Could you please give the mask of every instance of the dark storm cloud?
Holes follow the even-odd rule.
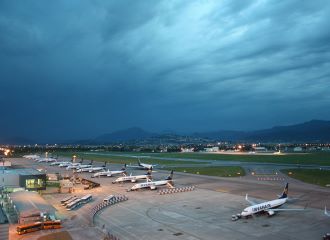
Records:
[[[327,1],[185,1],[63,1],[54,2],[34,1],[24,2],[0,1],[0,68],[1,79],[0,98],[5,114],[1,118],[1,130],[4,135],[21,135],[44,139],[79,138],[93,136],[116,129],[134,126],[140,126],[150,130],[175,129],[182,131],[191,131],[232,128],[245,129],[268,127],[277,124],[288,124],[316,118],[330,119],[329,111],[325,111],[330,105],[330,31],[328,25],[330,5]]]

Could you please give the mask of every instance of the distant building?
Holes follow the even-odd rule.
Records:
[[[255,147],[253,148],[255,152],[266,152],[269,150],[267,148],[263,147]]]
[[[207,148],[205,148],[203,149],[207,152],[219,152],[219,147],[211,147]]]
[[[302,152],[303,151],[302,147],[301,147],[297,146],[299,147],[294,147],[293,150],[295,152]]]
[[[181,148],[181,152],[185,152],[186,153],[190,152],[194,152],[194,148]]]

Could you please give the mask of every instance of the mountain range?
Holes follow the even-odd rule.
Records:
[[[330,121],[316,120],[288,126],[276,126],[272,128],[253,131],[234,131],[224,130],[204,132],[198,132],[184,135],[185,137],[189,136],[191,138],[200,138],[223,141],[242,141],[275,142],[330,142]],[[151,138],[160,139],[164,137],[168,138],[169,134],[162,134],[149,132],[137,127],[134,127],[102,135],[92,140],[90,142],[101,144],[119,142],[124,142],[134,140],[143,140]],[[183,137],[181,135],[172,133],[171,136]]]
[[[272,128],[253,131],[247,131],[223,130],[204,132],[194,132],[196,133],[182,135],[174,133],[157,133],[149,132],[143,129],[136,127],[121,130],[101,135],[97,137],[86,140],[80,140],[69,143],[80,144],[101,144],[124,143],[135,141],[136,142],[141,142],[146,140],[158,142],[162,142],[162,139],[167,140],[170,138],[179,140],[180,138],[199,139],[207,139],[219,141],[242,141],[249,142],[247,141],[260,142],[330,142],[330,121],[316,120],[310,121],[298,124],[286,126],[276,126]],[[36,142],[22,137],[4,138],[0,138],[0,143],[7,144],[31,144]]]

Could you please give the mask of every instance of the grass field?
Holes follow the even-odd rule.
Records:
[[[77,161],[81,161],[81,158],[101,162],[115,163],[124,164],[129,164],[136,165],[137,163],[137,158],[133,157],[121,156],[115,156],[99,154],[86,154],[82,152],[56,152],[55,155],[57,154],[57,155],[65,157],[70,157],[70,158],[74,155],[78,156],[77,157]],[[142,163],[153,164],[165,165],[176,164],[198,164],[198,162],[182,161],[178,160],[172,161],[174,160],[165,160],[155,159],[151,157],[146,157],[148,158],[141,157],[140,160],[144,162]]]
[[[324,187],[325,186],[330,183],[330,172],[329,170],[311,169],[286,169],[280,171],[282,172],[293,178],[309,183],[319,185]]]
[[[225,167],[199,167],[189,168],[179,167],[173,168],[174,171],[190,173],[195,174],[205,175],[223,177],[235,177],[244,176],[245,172],[243,168],[236,166],[227,166]],[[171,168],[172,169],[167,169],[169,170],[173,169]]]
[[[173,161],[169,160],[163,160],[157,159],[158,157],[174,159],[180,158],[187,159],[197,159],[217,161],[230,161],[253,162],[271,163],[298,164],[314,164],[319,165],[330,166],[330,152],[322,152],[302,154],[287,154],[279,155],[243,154],[228,154],[192,153],[137,153],[115,152],[109,152],[109,154],[118,154],[129,155],[127,156],[115,156],[107,155],[106,156],[107,152],[103,152],[95,155],[89,154],[69,152],[60,152],[59,155],[70,157],[74,154],[85,159],[91,159],[97,161],[107,161],[115,163],[136,162],[136,156],[140,156],[140,159],[147,163],[164,164],[173,164]],[[174,164],[189,164],[191,163],[198,164],[198,162],[191,162],[176,160]]]
[[[224,154],[218,153],[220,154],[200,153],[165,153],[143,154],[146,155],[159,157],[176,158],[200,159],[209,160],[237,161],[246,162],[254,162],[275,163],[298,164],[312,164],[325,165],[330,166],[330,152],[316,152],[318,153],[298,154],[271,155],[251,154]]]

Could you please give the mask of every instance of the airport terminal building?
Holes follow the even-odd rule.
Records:
[[[26,190],[32,191],[45,190],[46,188],[46,174],[33,169],[21,168],[23,169],[15,169],[11,168],[13,169],[4,169],[0,170],[0,179],[4,182],[0,184],[0,185],[4,185],[7,188],[23,188]]]

